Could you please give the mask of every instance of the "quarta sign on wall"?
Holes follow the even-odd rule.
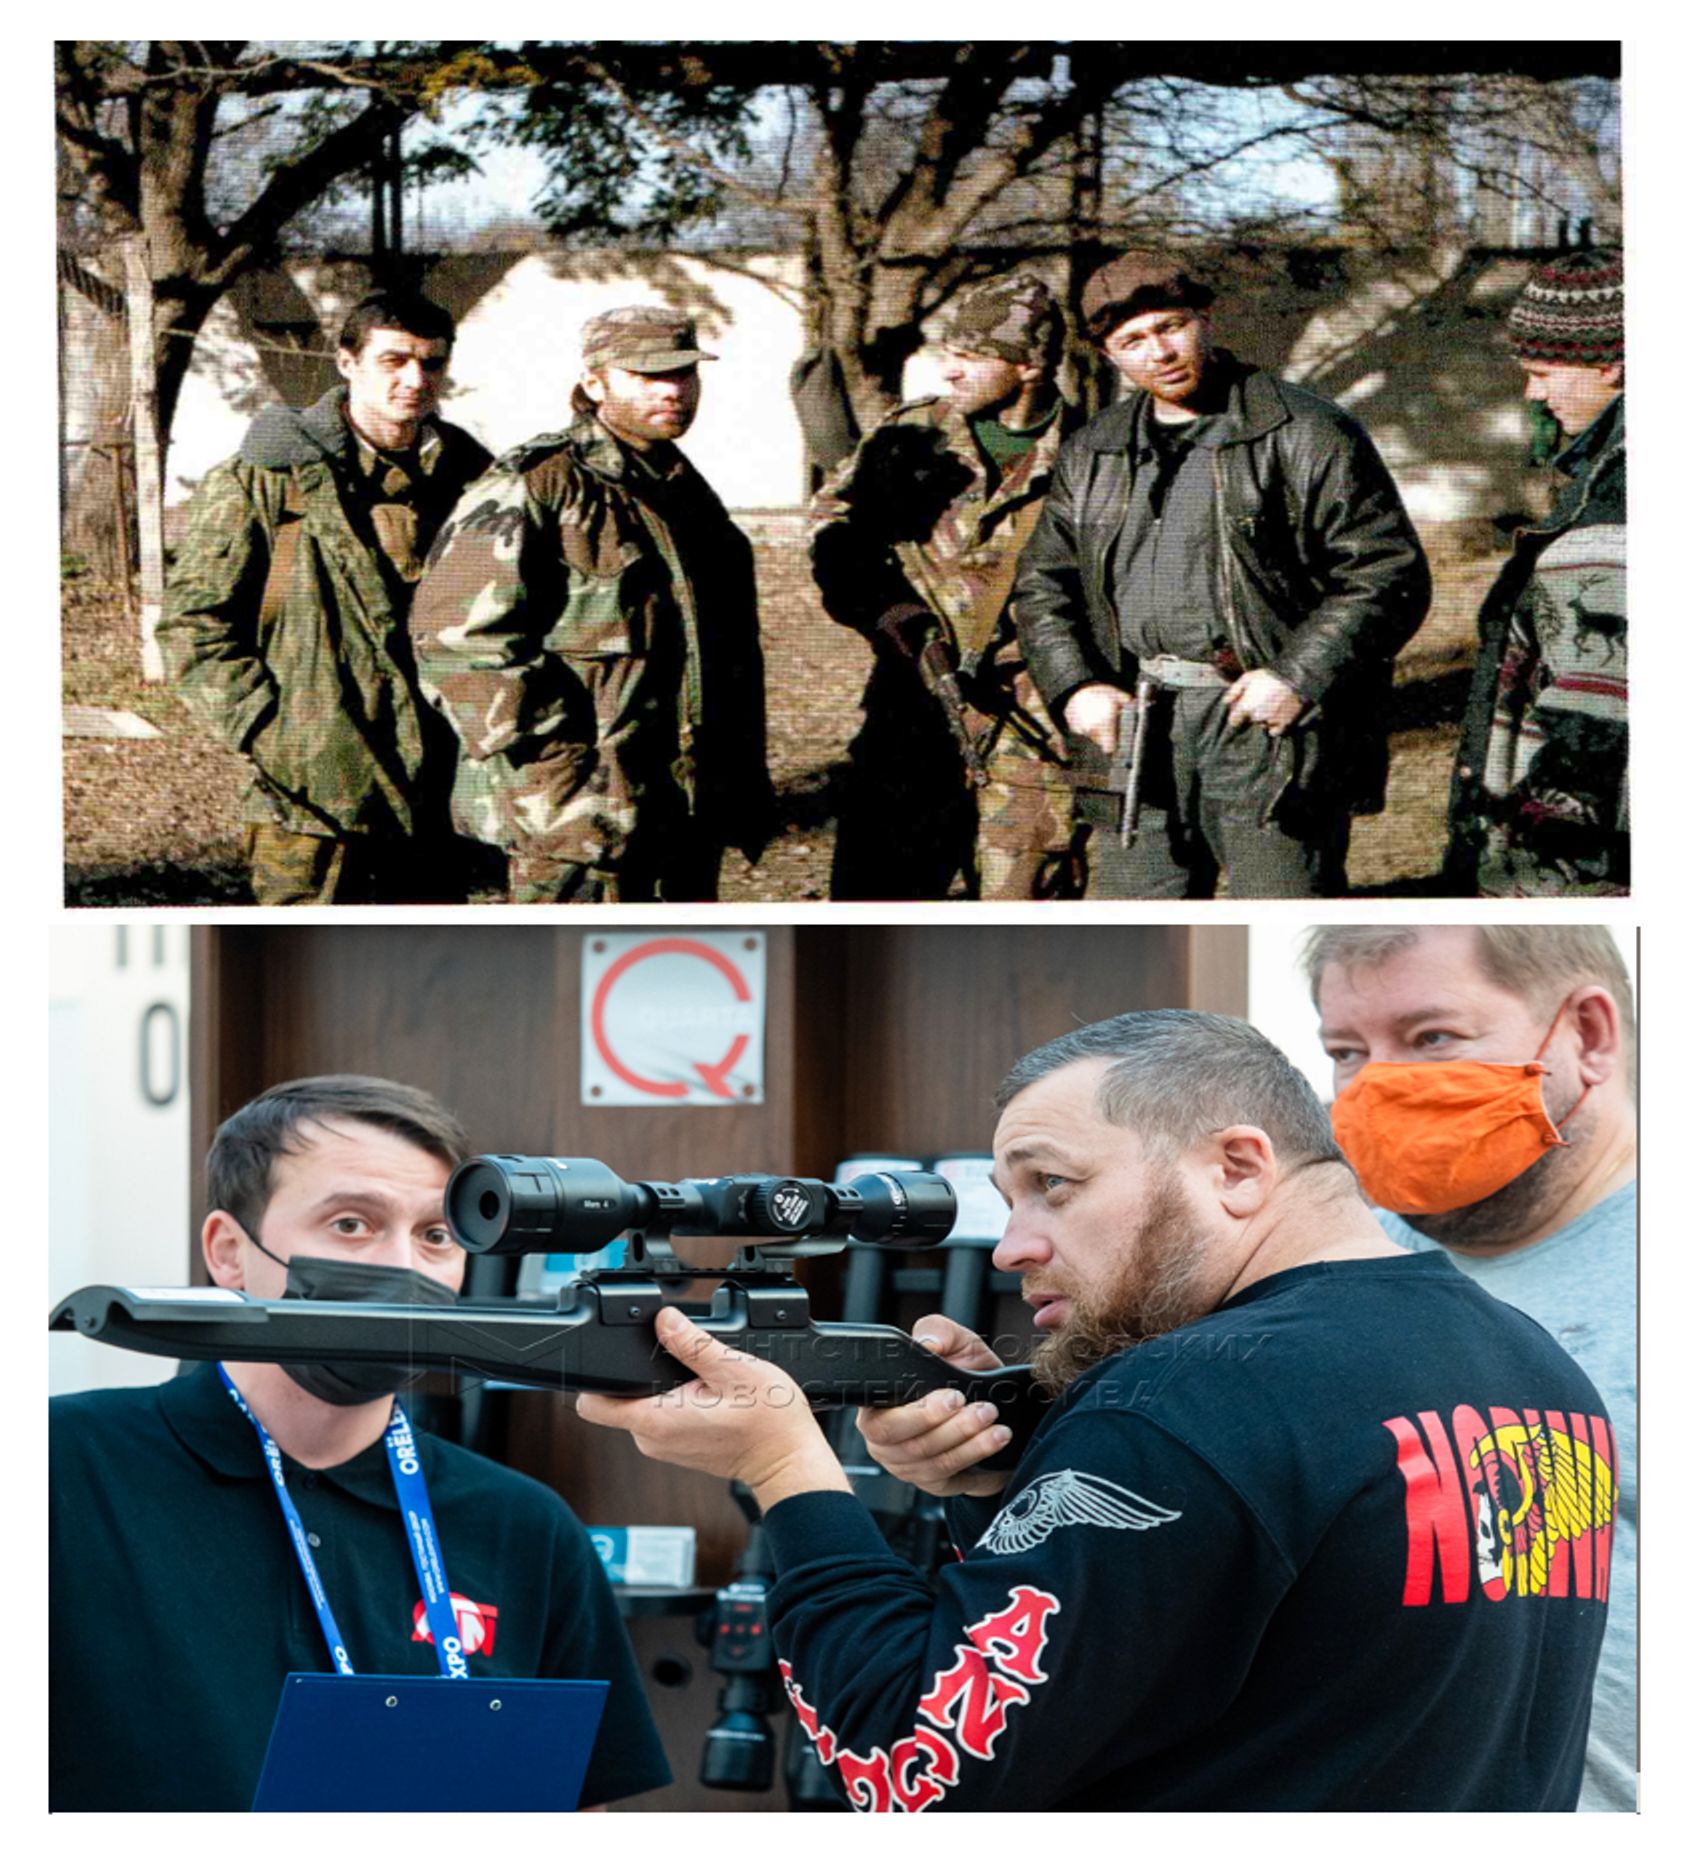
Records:
[[[712,1105],[762,1102],[764,1094],[765,939],[760,931],[674,932],[584,936],[582,955],[581,1102],[600,1105]]]

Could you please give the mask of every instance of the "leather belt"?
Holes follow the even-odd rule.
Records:
[[[1139,674],[1168,689],[1222,688],[1228,686],[1238,672],[1234,666],[1228,671],[1215,662],[1195,661],[1167,654],[1157,654],[1140,658]]]

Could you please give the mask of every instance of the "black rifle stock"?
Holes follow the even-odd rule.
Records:
[[[945,1387],[995,1404],[1014,1437],[987,1467],[1010,1467],[1048,1404],[1024,1365],[971,1373],[947,1364],[894,1326],[814,1321],[807,1291],[791,1274],[792,1259],[824,1250],[804,1243],[802,1222],[795,1240],[745,1246],[722,1268],[691,1267],[677,1260],[665,1236],[636,1226],[628,1233],[625,1265],[581,1273],[552,1301],[457,1300],[453,1305],[416,1308],[371,1303],[259,1298],[221,1288],[166,1289],[95,1285],[77,1290],[51,1311],[50,1328],[156,1356],[199,1361],[405,1365],[462,1379],[633,1397],[670,1392],[694,1375],[659,1347],[652,1323],[663,1306],[674,1305],[719,1342],[780,1367],[815,1407],[899,1405]],[[817,1202],[810,1228],[862,1229],[866,1240],[940,1239],[952,1225],[951,1198],[940,1179],[874,1177],[849,1185],[813,1185],[798,1179],[739,1178],[684,1185],[627,1185],[590,1160],[486,1159],[460,1166],[446,1195],[453,1233],[474,1251],[523,1252],[555,1244],[583,1254],[616,1199],[688,1233],[713,1233],[761,1203],[791,1216],[806,1196]],[[721,1283],[707,1303],[686,1298],[693,1285],[713,1277]],[[907,1196],[933,1211],[907,1234]],[[544,1209],[527,1210],[523,1199],[541,1190]]]
[[[972,1400],[992,1400],[1015,1434],[997,1467],[1012,1459],[1048,1403],[1034,1388],[1027,1365],[967,1373],[934,1356],[896,1327],[814,1322],[803,1287],[784,1278],[722,1288],[709,1307],[685,1303],[656,1280],[590,1277],[564,1293],[566,1304],[458,1301],[454,1306],[413,1309],[361,1303],[260,1299],[215,1288],[142,1289],[100,1284],[78,1289],[51,1312],[51,1330],[77,1330],[95,1341],[166,1358],[266,1363],[403,1363],[467,1381],[491,1380],[541,1388],[634,1397],[669,1392],[694,1375],[659,1347],[650,1324],[663,1305],[676,1305],[719,1342],[776,1365],[793,1379],[813,1406],[898,1405],[950,1386]]]

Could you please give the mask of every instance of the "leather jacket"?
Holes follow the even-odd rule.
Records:
[[[1297,792],[1336,810],[1381,810],[1388,763],[1385,723],[1396,654],[1422,624],[1430,600],[1430,579],[1423,551],[1387,468],[1361,425],[1328,400],[1220,352],[1213,354],[1228,394],[1213,448],[1215,575],[1228,644],[1243,669],[1268,668],[1289,683],[1308,705],[1290,733],[1298,742],[1292,771]],[[1071,693],[1089,683],[1134,684],[1137,661],[1121,642],[1111,582],[1112,551],[1126,511],[1156,470],[1151,450],[1139,445],[1145,393],[1108,409],[1063,446],[1043,514],[1020,563],[1012,600],[1018,635],[1030,672],[1057,720]],[[1105,786],[1104,763],[1084,758],[1082,784]]]

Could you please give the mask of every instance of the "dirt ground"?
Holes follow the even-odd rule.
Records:
[[[161,732],[156,740],[126,740],[67,735],[63,741],[65,893],[72,906],[241,905],[249,902],[237,811],[246,765],[206,736],[168,688],[142,682],[137,629],[113,594],[85,576],[66,579],[62,593],[64,703],[135,712]],[[738,902],[799,902],[827,898],[837,796],[869,661],[863,641],[823,616],[805,575],[799,515],[742,516],[756,542],[770,705],[770,765],[783,805],[783,830],[756,866],[732,854],[722,874],[722,897]],[[1431,616],[1399,660],[1389,805],[1382,815],[1356,821],[1350,853],[1350,883],[1354,895],[1432,895],[1443,848],[1450,765],[1472,657],[1475,611],[1499,561],[1441,532],[1426,535],[1436,589]]]

